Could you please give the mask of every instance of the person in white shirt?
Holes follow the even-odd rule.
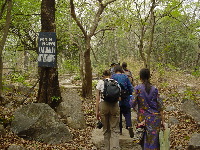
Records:
[[[118,102],[108,102],[103,100],[101,94],[103,92],[104,88],[104,82],[103,80],[99,80],[96,87],[97,90],[96,95],[96,117],[99,121],[100,119],[103,124],[103,130],[105,150],[118,150],[120,149],[119,142],[119,117],[120,113],[119,104]],[[110,79],[111,74],[109,70],[105,70],[103,73],[103,78],[105,79],[112,80],[114,79]],[[116,80],[115,82],[117,82]]]

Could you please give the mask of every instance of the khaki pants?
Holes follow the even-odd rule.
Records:
[[[100,104],[100,108],[101,120],[103,124],[103,132],[104,138],[105,150],[118,150],[120,149],[119,144],[119,119],[120,111],[118,103],[110,103],[102,101]]]

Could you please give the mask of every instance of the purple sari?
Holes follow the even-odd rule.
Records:
[[[159,144],[159,133],[161,125],[161,117],[160,112],[162,109],[162,102],[158,97],[158,89],[153,86],[152,86],[149,94],[146,92],[144,83],[139,85],[135,87],[136,96],[137,95],[133,102],[133,108],[136,108],[137,105],[137,119],[139,123],[145,120],[145,132],[144,137],[141,143],[141,147],[142,146],[144,150],[159,150],[160,145]]]

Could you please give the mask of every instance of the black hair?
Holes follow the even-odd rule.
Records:
[[[115,73],[118,72],[123,73],[124,72],[122,68],[122,66],[118,65],[116,65],[114,69]]]
[[[122,68],[125,69],[127,69],[127,63],[125,62],[122,63]]]
[[[145,85],[145,89],[148,94],[150,93],[151,87],[152,86],[150,82],[150,70],[146,68],[144,68],[140,70],[140,79],[142,80]]]
[[[113,63],[109,66],[111,67],[117,64],[115,63]]]
[[[103,76],[111,76],[111,72],[109,70],[105,70],[104,72],[103,70]]]

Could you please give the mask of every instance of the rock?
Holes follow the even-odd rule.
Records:
[[[160,94],[160,99],[164,100],[168,99],[168,96],[166,95]]]
[[[200,134],[198,133],[194,133],[190,139],[189,143],[188,150],[200,150]]]
[[[27,149],[22,146],[13,144],[9,146],[7,150],[25,150]]]
[[[173,116],[169,117],[169,124],[171,125],[178,124],[179,123],[178,119]]]
[[[176,110],[176,107],[172,105],[168,105],[170,106],[167,106],[165,110],[169,112]]]
[[[178,90],[178,93],[182,94],[187,90],[186,87],[180,87],[176,90]]]
[[[181,110],[192,117],[199,125],[200,123],[200,114],[199,116],[200,112],[200,108],[197,104],[196,102],[195,104],[195,102],[191,100],[188,100],[184,102],[181,106]]]
[[[0,124],[0,135],[5,135],[6,133],[6,132],[3,125]]]
[[[59,115],[64,119],[65,123],[72,128],[77,129],[83,129],[87,127],[86,125],[86,121],[84,117],[84,115],[82,111],[82,103],[81,98],[78,93],[77,90],[65,90],[62,92],[62,96],[63,102],[60,103],[56,110]]]
[[[122,135],[119,136],[119,142],[121,150],[142,150],[140,146],[138,144],[134,144],[132,137],[131,139],[128,132],[129,131],[123,128]],[[102,129],[94,129],[92,133],[92,137],[91,139],[92,143],[96,146],[98,150],[104,150],[103,139],[104,139]]]
[[[72,136],[65,124],[60,120],[59,120],[58,116],[55,112],[48,104],[40,103],[34,103],[23,106],[14,113],[14,119],[11,123],[11,131],[12,131],[19,136],[29,140],[34,140],[50,144],[59,144],[65,142],[66,142],[72,139]]]

